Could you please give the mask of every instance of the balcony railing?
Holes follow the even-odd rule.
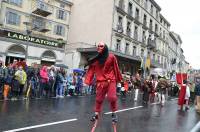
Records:
[[[136,14],[135,18],[138,22],[139,20],[139,15]]]
[[[128,13],[131,17],[133,14],[133,13],[132,9],[128,9]]]
[[[32,30],[38,31],[39,32],[43,32],[44,33],[50,31],[50,26],[49,28],[50,24],[49,23],[42,19],[34,18],[32,20]]]
[[[122,33],[123,33],[123,28],[122,24],[118,24],[117,27],[117,32]]]
[[[126,55],[130,55],[130,51],[129,53],[128,49],[126,49],[125,52]]]
[[[156,49],[156,41],[155,40],[151,40],[151,38],[148,38],[147,47],[150,49]]]
[[[130,29],[128,30],[126,31],[128,32],[126,32],[129,37],[131,37],[131,33]]]
[[[150,32],[151,31],[153,31],[153,26],[151,24],[149,27]]]
[[[134,34],[134,39],[137,40],[138,40],[138,33],[136,31]]]
[[[118,47],[114,50],[117,52],[121,52],[120,48]]]
[[[151,59],[151,65],[153,65],[155,67],[162,67],[162,66],[157,60],[153,59]]]
[[[119,8],[122,8],[120,9],[125,10],[125,4],[121,3],[119,3]]]
[[[53,7],[52,6],[48,4],[43,1],[39,0],[35,0],[33,3],[32,8],[32,13],[43,16],[44,17],[46,17],[52,14],[53,12]]]

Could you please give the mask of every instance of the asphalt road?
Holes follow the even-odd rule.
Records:
[[[54,99],[56,98],[46,99],[23,100],[13,101],[0,101],[0,131],[14,132],[18,131],[37,132],[90,132],[92,125],[89,120],[93,112],[92,112],[95,96],[85,96],[83,97],[67,97],[63,99]],[[189,111],[177,111],[177,99],[168,100],[164,107],[160,107],[160,105],[154,104],[150,104],[147,106],[142,105],[141,101],[135,102],[128,96],[126,100],[119,98],[118,100],[119,110],[118,115],[119,121],[117,125],[117,131],[120,132],[189,132],[199,121],[200,117],[195,111],[192,105]],[[112,132],[111,116],[108,112],[109,112],[109,105],[106,99],[104,103],[104,107],[100,121],[98,126],[95,132]]]

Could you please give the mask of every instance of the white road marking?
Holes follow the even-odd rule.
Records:
[[[11,130],[3,131],[4,132],[15,132],[27,130],[37,128],[48,126],[53,125],[60,124],[68,122],[76,121],[78,119],[68,119],[70,120],[66,120],[55,122],[43,124],[32,126],[30,126],[22,128],[15,129]]]
[[[193,128],[190,132],[199,132],[200,130],[200,120]]]
[[[170,99],[170,101],[177,100],[179,99],[177,98],[173,98],[175,99]]]
[[[142,108],[144,106],[136,106],[138,107],[134,107],[120,110],[116,111],[116,113],[122,112],[135,109]],[[107,112],[103,114],[109,115],[107,114],[112,114],[112,112]]]

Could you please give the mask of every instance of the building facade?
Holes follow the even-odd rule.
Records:
[[[45,65],[51,65],[57,63],[63,63],[64,58],[65,54],[65,44],[67,43],[69,26],[69,21],[72,3],[71,1],[67,0],[1,0],[0,17],[0,57],[3,62],[7,65],[15,60],[21,60],[19,61],[25,60],[30,65],[34,63]]]
[[[143,67],[144,70],[157,67],[166,69],[169,60],[167,56],[168,52],[168,47],[169,43],[168,40],[169,36],[170,24],[163,16],[161,13],[161,9],[157,3],[153,0],[111,0],[107,1],[93,0],[74,0],[73,2],[72,13],[70,21],[69,42],[67,45],[67,49],[68,51],[66,57],[69,58],[74,58],[65,62],[72,68],[83,67],[84,63],[90,57],[95,54],[95,45],[100,41],[104,41],[108,46],[111,52],[117,56],[119,63],[120,68],[122,72],[128,72],[134,74],[139,68]],[[150,60],[150,65],[145,64],[149,58]]]

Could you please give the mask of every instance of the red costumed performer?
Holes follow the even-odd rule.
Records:
[[[90,61],[89,62],[89,68],[86,74],[85,79],[85,84],[90,85],[92,82],[94,75],[96,78],[96,92],[95,109],[95,113],[92,117],[91,121],[93,121],[97,120],[102,109],[102,105],[106,95],[107,93],[107,97],[110,103],[110,106],[113,113],[112,114],[112,120],[113,122],[117,122],[117,117],[115,112],[117,111],[117,102],[116,85],[118,81],[119,83],[122,79],[122,78],[118,65],[116,57],[113,54],[109,53],[107,45],[103,42],[100,42],[97,47],[98,55]]]
[[[186,92],[187,84],[186,86],[187,82],[187,75],[179,74],[175,75],[177,76],[177,83],[179,83],[181,88],[180,89],[178,100],[179,110],[182,110],[183,108],[183,104],[184,106],[186,99],[185,101]]]

